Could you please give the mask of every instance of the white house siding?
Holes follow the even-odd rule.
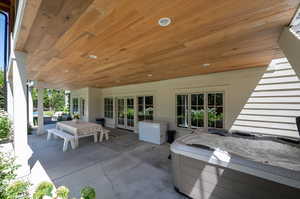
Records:
[[[190,131],[189,129],[184,129],[176,127],[175,95],[182,93],[191,93],[215,91],[225,93],[225,108],[224,112],[225,116],[225,128],[230,128],[251,94],[267,67],[260,67],[251,69],[241,70],[203,75],[167,80],[149,83],[138,84],[116,87],[102,89],[88,88],[77,90],[71,92],[71,98],[81,96],[90,97],[88,110],[89,114],[88,121],[94,121],[96,116],[104,117],[104,98],[107,97],[114,97],[113,98],[125,96],[137,96],[154,95],[154,120],[160,120],[167,121],[169,125],[169,129],[174,129],[183,134]],[[115,119],[106,119],[106,124],[111,127],[115,127]]]
[[[264,74],[242,110],[232,127],[233,130],[238,130],[249,131],[268,134],[289,136],[290,137],[299,137],[299,136],[295,121],[295,117],[300,115],[300,80],[291,66],[286,59],[279,59],[275,61],[274,59]]]

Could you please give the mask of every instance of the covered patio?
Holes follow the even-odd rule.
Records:
[[[98,199],[122,199],[145,198],[179,199],[186,197],[176,192],[174,188],[191,197],[204,199],[275,198],[298,198],[300,191],[300,170],[297,163],[300,149],[300,127],[296,120],[300,115],[300,17],[299,0],[255,0],[251,1],[229,0],[224,1],[198,0],[153,0],[149,1],[133,0],[21,0],[11,1],[6,5],[12,18],[10,30],[11,47],[7,72],[7,113],[14,126],[14,149],[18,162],[22,167],[21,177],[29,177],[31,182],[38,183],[44,180],[69,187],[72,196],[76,196],[82,186],[90,185],[96,189]],[[43,94],[45,88],[69,90],[69,111],[74,121],[70,121],[72,130],[60,129],[53,125],[44,125],[43,119],[44,101]],[[252,149],[260,155],[240,155],[234,144],[220,149],[225,139],[218,137],[219,143],[212,147],[203,144],[179,140],[200,135],[205,137],[227,136],[235,140],[243,139],[247,143],[261,139],[266,147],[245,144],[245,151]],[[92,137],[79,136],[80,124],[98,125],[98,121],[105,121],[105,128],[110,130],[109,139],[95,144]],[[284,142],[276,145],[279,149],[287,149],[288,158],[281,158],[276,147],[272,150],[279,161],[297,164],[293,167],[280,167],[270,160],[268,143],[280,139]],[[38,127],[31,136],[27,133],[32,117],[32,98],[30,90],[33,86],[38,89],[37,97]],[[67,140],[79,140],[80,147],[62,152],[62,139],[46,140],[47,132],[50,128]],[[166,143],[167,130],[175,132],[177,139],[171,147]],[[96,138],[103,131],[90,128]],[[158,141],[156,145],[152,144],[154,133]],[[171,149],[173,159],[168,160]],[[173,148],[178,140],[178,149]],[[270,140],[264,142],[268,135]],[[261,154],[267,156],[259,159]]]
[[[57,187],[63,185],[70,188],[72,197],[78,197],[81,188],[88,185],[95,188],[99,198],[112,199],[125,199],[144,198],[167,199],[182,199],[186,198],[175,191],[172,184],[171,165],[171,160],[168,159],[169,153],[169,145],[155,145],[139,141],[136,134],[124,130],[114,129],[109,129],[112,130],[110,140],[102,143],[93,143],[92,137],[88,137],[80,140],[81,147],[75,150],[70,150],[62,154],[62,140],[58,139],[46,140],[46,135],[38,136],[35,134],[28,136],[28,143],[33,153],[29,161],[32,171],[30,179],[40,180],[43,173],[48,176],[43,176],[52,181]],[[45,128],[53,128],[53,125],[45,125]]]

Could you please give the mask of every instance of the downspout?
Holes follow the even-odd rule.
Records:
[[[5,18],[5,27],[4,32],[5,36],[4,53],[5,51],[4,58],[4,67],[3,65],[4,73],[4,89],[3,87],[4,93],[3,91],[4,97],[4,110],[7,111],[7,80],[6,73],[7,73],[8,53],[9,55],[8,49],[9,51],[8,44],[8,19],[7,14],[1,11],[0,10],[0,14],[2,14]]]

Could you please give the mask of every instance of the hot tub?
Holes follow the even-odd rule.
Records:
[[[300,198],[300,149],[298,144],[290,144],[278,142],[274,139],[270,138],[259,138],[251,136],[246,139],[236,135],[233,136],[229,134],[224,136],[202,132],[188,135],[178,138],[171,146],[173,174],[173,178],[175,187],[178,191],[192,198],[207,199],[219,199],[228,198],[232,199],[239,198],[247,199],[260,198],[276,198],[281,199]]]

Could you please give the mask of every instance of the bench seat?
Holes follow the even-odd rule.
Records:
[[[53,134],[55,137],[59,137],[63,139],[64,139],[63,150],[63,152],[67,151],[69,141],[71,144],[72,149],[75,149],[76,145],[75,147],[75,138],[74,136],[67,133],[63,131],[56,129],[48,129],[48,133],[47,140],[50,140]]]

